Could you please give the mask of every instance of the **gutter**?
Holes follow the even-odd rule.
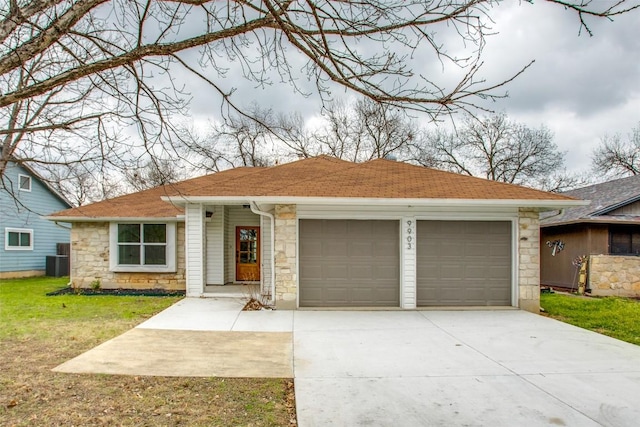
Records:
[[[555,199],[463,199],[439,198],[370,198],[348,197],[312,197],[290,196],[249,196],[253,203],[313,205],[359,205],[417,207],[472,207],[484,206],[493,207],[536,208],[551,210],[589,205],[590,201],[586,200],[570,199],[561,200]],[[237,196],[162,196],[161,200],[180,206],[187,203],[234,204],[246,204],[247,197]]]
[[[562,209],[558,209],[558,212],[552,215],[540,219],[540,222],[545,221],[548,219],[553,218],[560,216],[564,214],[565,210],[564,208],[560,208]]]
[[[270,236],[271,244],[271,255],[270,259],[271,269],[271,285],[270,283],[271,291],[271,295],[269,303],[271,306],[275,306],[275,220],[274,215],[268,212],[259,210],[258,205],[254,202],[250,202],[249,206],[252,212],[261,216],[265,216],[270,218],[271,230]]]

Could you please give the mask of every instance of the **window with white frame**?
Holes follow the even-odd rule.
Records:
[[[32,180],[30,176],[26,175],[19,174],[18,181],[20,191],[25,191],[30,192],[31,190],[31,186]]]
[[[33,229],[9,228],[5,228],[5,250],[33,250]]]
[[[169,272],[175,271],[175,223],[112,223],[110,227],[110,263],[112,271]]]

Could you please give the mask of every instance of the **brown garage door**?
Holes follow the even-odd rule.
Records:
[[[300,299],[300,307],[344,307],[399,306],[399,221],[379,220],[321,220],[303,219],[299,221]]]
[[[417,221],[417,306],[492,306],[511,305],[511,264],[512,254],[511,223],[507,221]]]

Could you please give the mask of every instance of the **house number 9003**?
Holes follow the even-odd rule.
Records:
[[[412,249],[412,238],[411,233],[412,235],[412,229],[411,224],[412,226],[412,221],[410,220],[407,221],[407,226],[408,226],[406,230],[407,234],[406,240],[407,244],[407,249]]]

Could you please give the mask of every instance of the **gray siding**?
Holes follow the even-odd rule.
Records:
[[[224,215],[225,210],[224,206],[207,207],[207,211],[213,211],[213,215],[206,223],[206,284],[211,285],[220,285],[224,284]]]
[[[2,236],[2,241],[0,245],[0,273],[36,270],[45,270],[46,262],[46,255],[56,255],[56,243],[70,243],[70,230],[61,227],[41,217],[71,207],[51,192],[47,187],[25,169],[11,162],[4,177],[5,186],[12,189],[17,201],[5,189],[0,189],[0,232]],[[6,228],[20,228],[33,230],[33,250],[17,251],[13,250],[5,251]],[[27,175],[32,177],[32,187],[30,192],[18,190],[18,175]],[[65,226],[70,228],[70,224],[60,224]]]
[[[199,296],[203,293],[206,272],[204,268],[204,259],[205,249],[204,245],[205,237],[205,233],[204,210],[202,205],[192,204],[185,205],[185,242],[186,248],[185,255],[186,277],[186,290],[187,296]]]

